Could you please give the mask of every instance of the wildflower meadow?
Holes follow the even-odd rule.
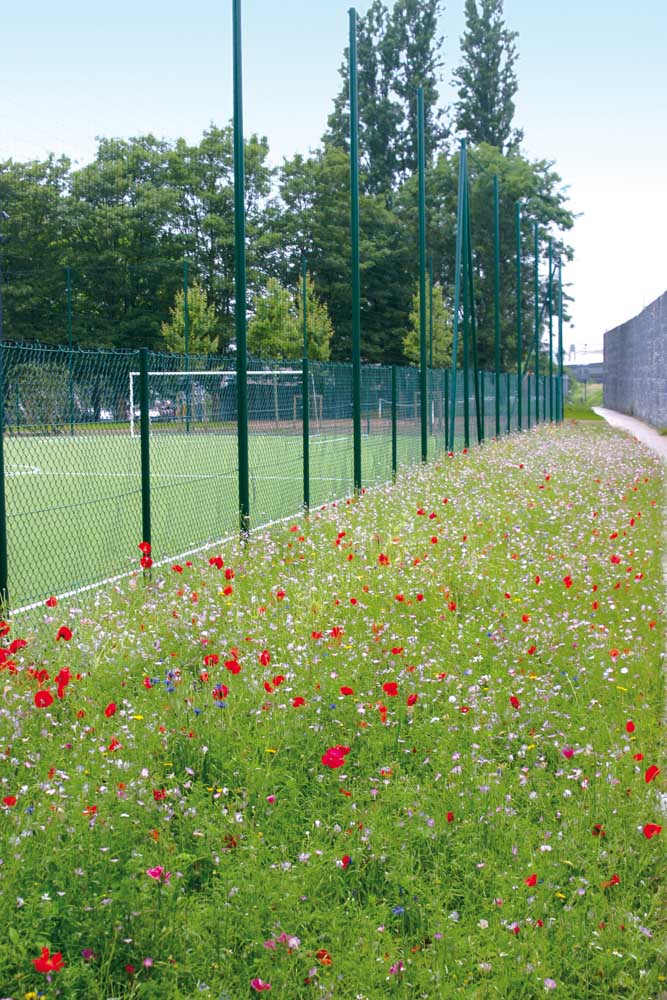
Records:
[[[152,566],[153,553],[137,539],[137,574],[76,607],[50,598],[39,621],[19,617],[2,625],[0,736],[0,995],[4,998],[79,998],[83,1000],[278,997],[284,1000],[471,997],[656,998],[666,995],[664,777],[664,590],[661,565],[664,485],[660,460],[638,443],[603,426],[571,423],[540,428],[405,471],[395,482],[170,566]]]

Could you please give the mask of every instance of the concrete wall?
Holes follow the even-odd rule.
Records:
[[[656,427],[667,427],[667,291],[637,316],[605,334],[604,343],[604,406],[636,417]]]

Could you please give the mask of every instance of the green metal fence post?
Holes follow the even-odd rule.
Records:
[[[540,327],[539,280],[539,243],[538,224],[535,220],[534,225],[534,326],[535,374],[535,424],[539,424],[539,376],[540,372],[539,351]]]
[[[481,444],[485,438],[485,423],[486,419],[485,406],[485,400],[484,396],[485,390],[484,370],[479,370],[479,406],[481,426],[481,435],[478,433],[478,439]]]
[[[140,350],[140,427],[141,463],[142,540],[152,546],[151,530],[150,463],[150,415],[149,392],[149,356],[147,347]]]
[[[558,316],[558,339],[559,377],[558,381],[559,389],[559,396],[558,419],[562,422],[564,418],[563,365],[563,297],[562,274],[562,258],[559,257],[558,267],[559,275],[559,293]]]
[[[357,42],[357,12],[352,7],[349,11],[349,37],[350,149],[351,215],[352,341],[353,432],[353,469],[354,489],[358,494],[362,488],[361,392],[361,308],[359,195],[359,140]]]
[[[472,347],[474,400],[478,443],[483,443],[485,430],[480,401],[479,388],[480,384],[479,375],[476,316],[474,286],[474,274],[472,248],[472,237],[470,213],[470,194],[467,169],[467,154],[466,157],[465,196],[465,212],[467,223],[467,248],[469,305],[470,330]]]
[[[73,334],[72,311],[72,292],[71,269],[68,265],[66,268],[66,295],[67,317],[68,364],[68,385],[70,436],[74,436],[74,392],[73,369]]]
[[[242,41],[241,0],[233,0],[233,67],[234,89],[234,210],[235,232],[235,310],[237,405],[238,474],[240,531],[242,538],[247,538],[250,527],[248,403],[247,388],[247,323],[245,233],[245,193],[242,78]]]
[[[516,264],[516,302],[517,366],[517,430],[522,430],[522,401],[521,397],[522,361],[522,293],[521,270],[521,211],[520,204],[517,200],[515,207]]]
[[[392,365],[391,370],[391,436],[392,458],[392,477],[395,482],[398,466],[397,431],[397,369],[395,365]]]
[[[549,336],[549,420],[553,423],[554,415],[553,373],[553,297],[552,293],[553,285],[553,247],[552,240],[549,238],[548,251],[548,272],[549,276],[548,291],[548,314]]]
[[[499,185],[498,176],[494,175],[493,179],[494,213],[494,349],[495,371],[495,436],[500,438],[500,220],[499,197]]]
[[[3,308],[2,296],[3,286],[3,277],[0,257],[0,609],[5,616],[9,610],[8,561],[7,548],[7,530],[4,449],[4,431],[5,427],[4,406],[5,383],[4,374],[4,349]]]
[[[309,359],[307,313],[307,261],[304,255],[302,266],[303,353],[302,366],[302,420],[303,442],[303,500],[305,512],[310,509],[310,474],[309,449]]]
[[[420,300],[420,399],[421,421],[421,461],[425,463],[428,459],[428,394],[426,332],[426,218],[425,195],[425,146],[424,123],[424,96],[423,87],[419,85],[417,99],[418,139],[418,189],[419,211],[419,278]]]
[[[429,397],[431,396],[432,390],[432,386],[431,381],[433,369],[433,267],[433,259],[432,254],[429,257],[429,366]],[[433,435],[434,429],[434,421],[432,401],[429,410],[429,426],[430,434]]]
[[[511,375],[509,371],[506,374],[506,431],[508,435],[511,433]]]
[[[461,139],[457,207],[457,225],[455,255],[455,277],[452,354],[449,432],[449,450],[453,452],[454,448],[456,426],[456,404],[458,343],[460,319],[461,289],[461,270],[463,249],[464,227],[463,196],[463,184],[466,149],[465,140]]]
[[[531,417],[531,377],[530,373],[527,373],[526,378],[526,388],[527,410],[527,429],[530,430],[532,418]]]
[[[184,330],[185,368],[186,372],[189,372],[190,366],[190,335],[189,312],[188,290],[189,284],[189,265],[187,260],[183,261],[183,312]],[[191,404],[191,392],[189,376],[186,376],[185,391],[185,411],[186,434],[190,434]]]
[[[447,450],[449,446],[449,381],[447,369],[443,369],[443,381],[444,385],[443,392],[444,426],[444,436],[445,450]]]

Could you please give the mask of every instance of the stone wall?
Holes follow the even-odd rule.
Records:
[[[658,428],[667,427],[667,291],[637,316],[605,334],[604,341],[604,406],[634,416]]]

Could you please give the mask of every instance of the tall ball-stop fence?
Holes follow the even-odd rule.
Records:
[[[401,468],[545,421],[563,419],[562,267],[549,244],[547,297],[540,297],[538,224],[534,224],[534,318],[522,316],[522,206],[516,203],[516,371],[501,371],[499,184],[494,176],[494,371],[479,369],[467,149],[460,143],[451,368],[435,369],[427,361],[425,141],[423,89],[417,88],[419,247],[419,367],[362,365],[361,268],[359,221],[359,152],[355,10],[350,10],[350,199],[352,323],[351,364],[318,362],[309,359],[305,288],[307,264],[303,260],[303,355],[299,361],[256,360],[247,354],[243,117],[242,113],[241,0],[233,0],[234,56],[235,292],[235,355],[192,355],[188,341],[187,261],[183,261],[184,354],[160,354],[142,350],[80,350],[73,348],[76,304],[91,297],[73,295],[77,277],[66,267],[65,317],[68,348],[3,342],[2,273],[0,260],[0,598],[5,612],[38,607],[51,595],[73,595],[136,570],[139,542],[151,544],[153,563],[185,561],[188,556],[238,532],[246,538],[251,530],[359,492],[365,487],[392,480]],[[546,322],[549,335],[547,360],[541,335]],[[554,320],[558,328],[557,364],[554,360]]]

